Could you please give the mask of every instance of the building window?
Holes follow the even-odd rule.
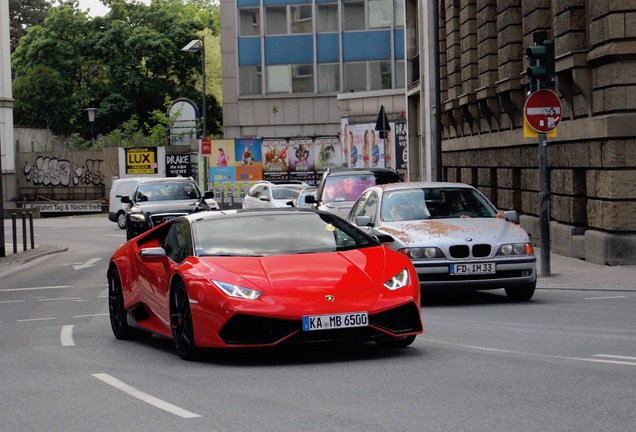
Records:
[[[343,0],[343,27],[344,31],[365,30],[365,2],[360,0]]]
[[[298,65],[292,65],[292,93],[314,93],[314,79],[313,64],[300,64]]]
[[[266,35],[301,34],[309,34],[313,32],[313,26],[312,5],[293,5],[289,6],[283,5],[277,6],[269,6],[265,7]]]
[[[274,35],[287,34],[287,6],[271,6],[265,8],[266,30],[267,35]]]
[[[289,65],[272,65],[266,67],[267,75],[267,94],[276,93],[290,93],[291,91],[290,69]]]
[[[392,21],[392,12],[393,0],[369,0],[368,5],[369,12],[368,17],[369,21],[368,26],[369,29],[390,28]]]
[[[239,36],[260,36],[260,14],[258,8],[240,8],[239,11]]]
[[[326,4],[316,4],[317,12],[316,16],[317,26],[317,33],[333,32],[337,32],[339,30],[338,25],[338,3],[330,3]]]
[[[318,64],[318,93],[331,93],[340,91],[340,82],[339,63],[331,63],[329,64]]]
[[[349,62],[344,64],[345,87],[344,90],[345,92],[350,91],[367,91],[367,85],[366,62]]]
[[[397,28],[403,28],[405,23],[405,21],[404,0],[395,0],[394,26]]]
[[[239,69],[240,91],[240,95],[258,95],[262,94],[262,87],[261,83],[262,81],[261,66],[255,65],[250,66],[240,66]]]
[[[290,30],[292,34],[313,33],[312,5],[291,5],[290,8],[291,26]]]
[[[370,79],[370,83],[369,90],[375,90],[392,89],[391,61],[370,61],[369,64]]]
[[[403,60],[396,60],[395,69],[395,88],[405,88],[405,83],[406,79],[405,72],[405,61]]]

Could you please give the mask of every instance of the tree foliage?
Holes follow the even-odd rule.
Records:
[[[123,128],[130,132],[132,123],[144,134],[156,137],[151,141],[159,141],[161,116],[156,113],[165,111],[165,101],[183,97],[197,101],[201,101],[201,57],[181,50],[191,40],[208,36],[213,43],[218,43],[218,5],[205,0],[154,0],[148,5],[139,2],[123,0],[102,0],[112,9],[105,16],[92,18],[78,8],[76,1],[63,0],[60,5],[50,8],[42,24],[30,26],[12,55],[14,82],[14,116],[16,124],[46,127],[59,134],[68,135],[81,130],[86,134],[89,127],[84,108],[96,106],[95,133],[103,135]],[[207,96],[207,128],[210,136],[221,135],[221,108],[215,97],[218,90],[213,84]],[[214,53],[206,40],[206,51]]]

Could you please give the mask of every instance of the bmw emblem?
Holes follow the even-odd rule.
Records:
[[[332,295],[326,295],[325,297],[327,301],[332,302],[334,301],[334,296]]]

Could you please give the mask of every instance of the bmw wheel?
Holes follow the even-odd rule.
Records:
[[[125,212],[119,212],[117,215],[117,224],[120,229],[125,229],[126,227],[126,216]]]
[[[171,324],[173,339],[176,350],[183,360],[194,360],[197,355],[197,349],[194,342],[194,332],[189,297],[183,281],[179,281],[175,285],[172,291],[171,312]]]
[[[536,287],[536,282],[517,287],[504,288],[508,298],[512,301],[520,302],[529,301],[532,297],[535,291]]]

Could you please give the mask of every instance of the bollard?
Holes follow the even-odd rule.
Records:
[[[23,251],[27,251],[27,239],[26,220],[26,213],[22,212],[21,216],[22,220],[22,227],[23,247]]]
[[[30,235],[31,245],[31,249],[35,249],[34,235],[33,220],[33,212],[28,212],[29,221],[30,227]]]
[[[16,222],[17,218],[16,213],[12,213],[12,229],[13,249],[13,254],[17,253],[17,233]]]

